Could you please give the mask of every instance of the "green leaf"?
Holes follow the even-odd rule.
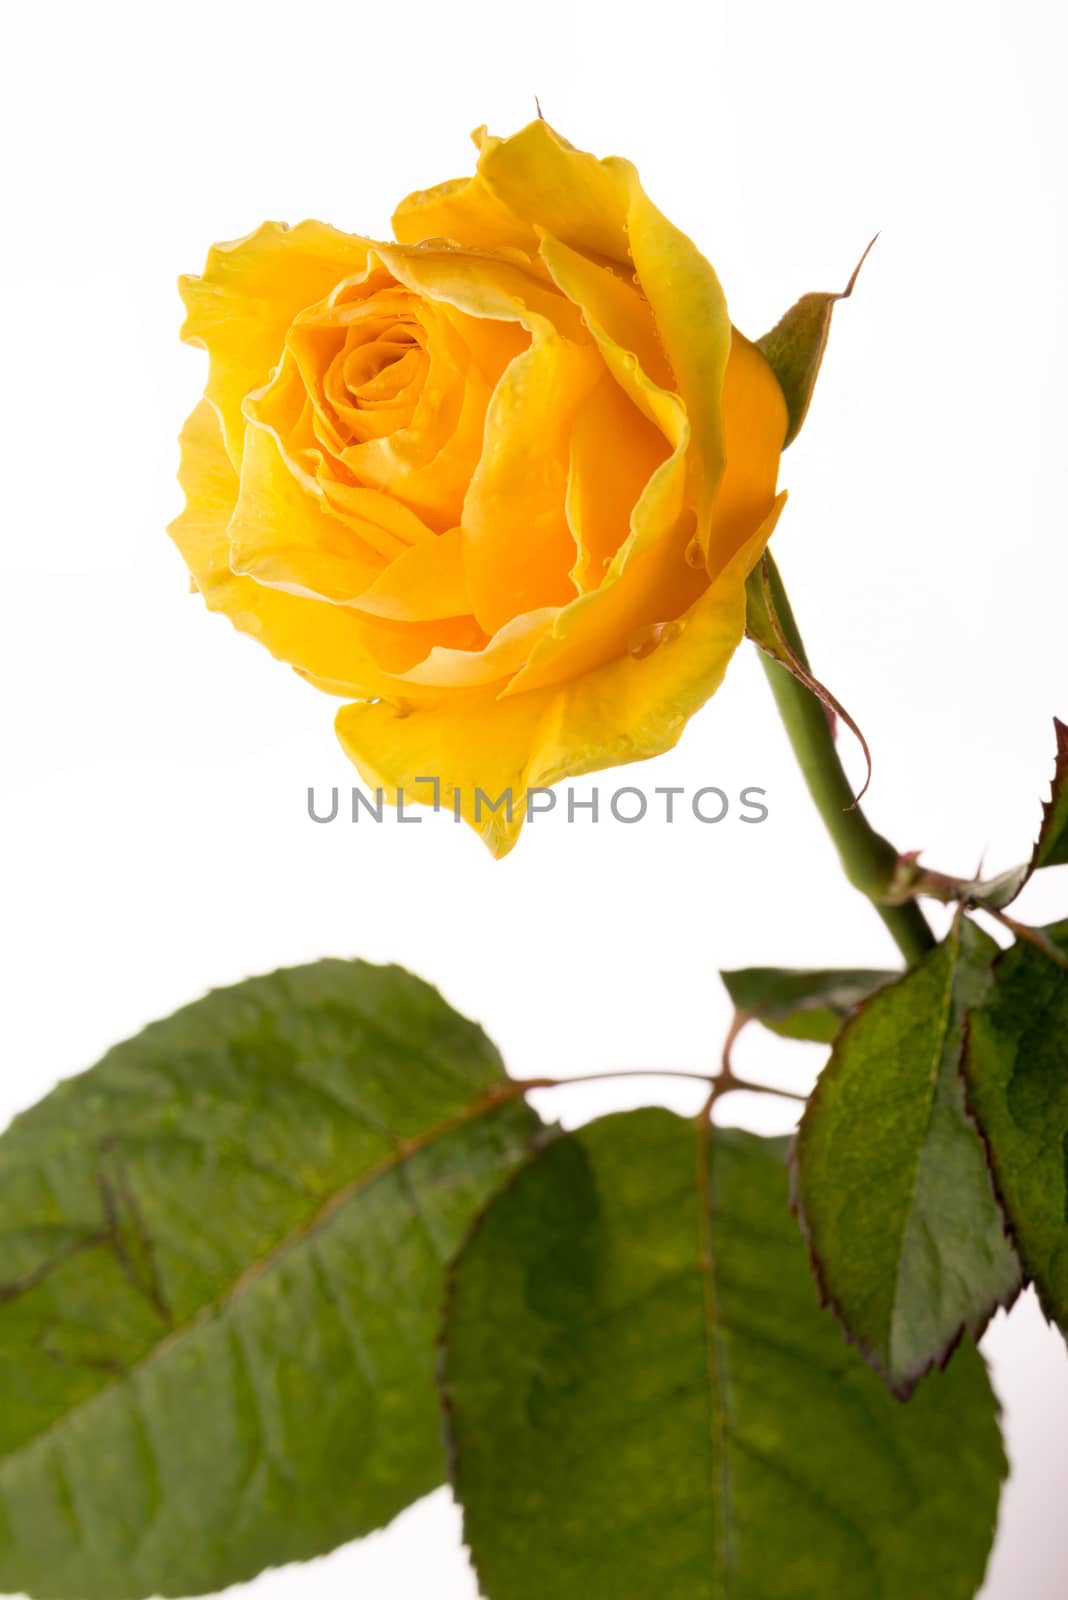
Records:
[[[706,1129],[656,1108],[604,1119],[549,1145],[491,1205],[458,1259],[446,1318],[443,1378],[455,1480],[483,1593],[491,1600],[814,1600],[905,1600],[918,1595],[967,1600],[980,1584],[991,1542],[1004,1460],[990,1385],[975,1349],[965,1346],[946,1372],[929,1378],[906,1408],[893,1400],[820,1309],[798,1231],[789,1215],[784,1141]]]
[[[964,1065],[968,1099],[986,1140],[993,1176],[1027,1276],[1033,1280],[1045,1312],[1068,1338],[1068,971],[1045,950],[1023,940],[1005,952],[994,967],[994,984],[986,1004],[971,1014]],[[1068,921],[1041,931],[1051,948],[1068,954]]]
[[[897,972],[874,969],[792,969],[755,967],[725,971],[719,973],[740,1019],[755,1019],[776,1034],[792,1039],[831,1043],[848,1015],[866,998],[898,977]]]
[[[1042,827],[1033,855],[1033,869],[1068,864],[1068,725],[1054,718],[1056,742],[1056,765],[1050,799],[1044,806]]]
[[[827,343],[833,310],[836,303],[851,296],[862,266],[874,243],[874,238],[864,252],[844,290],[836,293],[824,292],[808,293],[795,303],[774,328],[756,341],[776,376],[787,404],[788,424],[784,448],[790,444],[800,431],[806,416]]]
[[[991,1189],[982,1142],[968,1116],[959,1074],[966,1008],[982,999],[997,946],[973,924],[959,918],[948,938],[908,974],[867,1001],[841,1031],[803,1117],[796,1145],[796,1199],[824,1295],[832,1304],[849,1334],[895,1392],[905,1397],[923,1372],[946,1358],[965,1328],[977,1336],[997,1307],[1011,1302],[1019,1288],[1019,1268]]]
[[[434,1341],[447,1264],[472,1217],[528,1148],[536,1121],[511,1091],[493,1046],[423,983],[398,969],[327,960],[218,991],[123,1044],[16,1121],[0,1142],[0,1590],[66,1600],[106,1600],[215,1591],[277,1563],[309,1558],[383,1524],[445,1475],[434,1385]]]

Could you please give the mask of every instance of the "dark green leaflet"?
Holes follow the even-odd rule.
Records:
[[[65,1600],[216,1591],[271,1564],[311,1557],[378,1526],[440,1482],[445,1468],[433,1384],[433,1345],[447,1263],[474,1214],[528,1149],[537,1120],[513,1095],[493,1046],[424,984],[400,970],[329,961],[236,985],[152,1026],[16,1121],[0,1144],[0,1589]]]
[[[974,1347],[964,1344],[946,1371],[927,1378],[907,1407],[892,1398],[822,1309],[789,1205],[784,1142],[719,1130],[706,1140],[695,1124],[656,1109],[603,1119],[548,1146],[492,1203],[457,1261],[445,1327],[442,1386],[450,1421],[456,1489],[464,1505],[466,1534],[487,1600],[586,1600],[594,1594],[624,1600],[862,1600],[968,1600],[981,1581],[993,1533],[1004,1462],[991,1386]]]

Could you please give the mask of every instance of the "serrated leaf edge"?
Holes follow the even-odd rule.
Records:
[[[816,1250],[801,1194],[799,1148],[805,1122],[810,1112],[819,1105],[821,1090],[831,1063],[829,1059],[809,1098],[798,1129],[792,1138],[787,1160],[790,1177],[790,1204],[805,1242],[811,1269],[819,1291],[821,1305],[832,1312],[841,1329],[846,1342],[854,1347],[883,1382],[893,1397],[906,1404],[924,1377],[934,1370],[944,1371],[966,1334],[977,1344],[999,1310],[1010,1310],[1026,1285],[1023,1276],[1009,1295],[995,1299],[986,1312],[964,1322],[944,1347],[915,1369],[910,1368],[897,1380],[892,1376],[876,1350],[852,1330],[840,1304],[830,1290],[824,1266]],[[911,969],[860,1004],[843,1024],[832,1048],[832,1057],[848,1031],[859,1021],[867,1005],[898,984],[904,983],[915,969]],[[1008,1240],[1022,1264],[1016,1241],[1009,1227],[1004,1204],[991,1176],[991,1188]],[[967,1024],[967,1012],[957,1072],[962,1070]],[[975,1119],[968,1107],[969,1121]]]
[[[1055,808],[1058,795],[1063,788],[1068,787],[1068,725],[1055,716],[1053,720],[1056,744],[1055,766],[1049,799],[1043,803],[1042,822],[1032,855],[1029,875],[1042,867],[1041,855],[1048,842],[1048,834],[1053,825]]]
[[[971,1014],[966,1017],[960,1064],[958,1070],[963,1084],[964,1100],[968,1115],[974,1126],[983,1149],[992,1192],[1001,1215],[1006,1236],[1012,1247],[1021,1266],[1021,1282],[1013,1302],[1027,1287],[1033,1287],[1040,1307],[1048,1324],[1061,1332],[1068,1342],[1068,1330],[1062,1329],[1059,1319],[1051,1307],[1044,1287],[1029,1267],[1021,1241],[1014,1225],[998,1174],[998,1165],[993,1143],[985,1128],[973,1098],[974,1086],[969,1069],[972,1047]],[[995,966],[1011,952],[1011,948],[1003,950]]]
[[[1048,836],[1053,826],[1055,809],[1059,793],[1068,786],[1068,725],[1054,715],[1053,722],[1056,743],[1054,773],[1051,781],[1049,798],[1042,803],[1042,818],[1039,831],[1028,861],[1016,870],[1020,873],[1020,881],[1013,894],[1002,902],[997,909],[1002,912],[1017,899],[1037,871],[1042,870],[1045,865],[1040,858],[1048,842]],[[1004,918],[1005,924],[1015,931],[1017,925]],[[1002,878],[1009,877],[1007,872]]]

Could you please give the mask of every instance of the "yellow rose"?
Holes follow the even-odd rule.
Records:
[[[787,424],[785,400],[763,355],[731,326],[718,279],[700,252],[650,203],[630,163],[580,153],[539,120],[506,141],[480,134],[477,174],[408,197],[393,216],[396,242],[377,243],[310,220],[290,229],[275,223],[210,252],[203,276],[184,279],[185,338],[209,351],[207,392],[183,429],[181,475],[188,506],[170,529],[205,601],[323,690],[347,698],[335,724],[342,744],[366,781],[390,797],[456,804],[498,855],[512,847],[523,819],[525,792],[566,777],[662,753],[718,685],[745,628],[744,586],[782,508],[775,482]],[[508,791],[511,807],[487,805]]]

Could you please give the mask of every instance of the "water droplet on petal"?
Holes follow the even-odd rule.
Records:
[[[684,619],[674,619],[661,623],[651,624],[636,631],[628,640],[628,653],[636,659],[645,659],[663,644],[671,642],[679,638],[684,631],[686,625]]]
[[[684,558],[688,566],[696,570],[703,569],[706,565],[706,560],[701,541],[695,537],[690,540],[685,549]]]

